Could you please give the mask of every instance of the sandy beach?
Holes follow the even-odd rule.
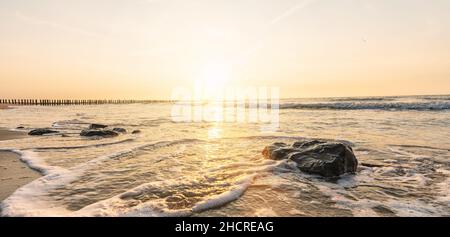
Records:
[[[0,151],[0,201],[2,201],[12,194],[15,190],[28,183],[40,177],[39,173],[31,169],[24,163],[20,161],[20,156],[12,152]],[[19,132],[9,131],[4,129],[0,129],[0,141],[3,140],[19,139],[25,137],[26,134]]]

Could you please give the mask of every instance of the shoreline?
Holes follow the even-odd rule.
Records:
[[[27,184],[38,178],[43,177],[40,173],[28,167],[25,163],[20,160],[20,155],[13,152],[7,151],[0,151],[0,202],[4,200],[17,190],[19,188],[26,184]],[[0,127],[0,141],[25,138],[27,136],[26,133],[21,132],[11,131]]]
[[[0,104],[0,110],[9,109],[11,109],[11,107],[8,107],[10,106],[4,104]]]

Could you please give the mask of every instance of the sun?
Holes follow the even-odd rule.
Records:
[[[200,72],[200,76],[196,82],[200,89],[201,93],[200,99],[206,101],[222,101],[226,93],[227,88],[230,87],[231,79],[231,68],[230,64],[213,62],[209,62],[202,65],[199,71]]]
[[[214,88],[221,88],[227,84],[230,81],[231,77],[231,68],[229,65],[222,63],[209,63],[204,66],[203,71],[203,81],[207,87]]]

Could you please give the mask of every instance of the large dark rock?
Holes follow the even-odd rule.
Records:
[[[80,136],[91,137],[97,136],[102,137],[114,137],[120,135],[116,132],[111,130],[83,130],[82,132],[81,130]]]
[[[275,143],[266,147],[263,151],[263,155],[267,158],[276,160],[289,159],[295,162],[301,171],[309,173],[318,174],[327,177],[333,177],[348,173],[354,173],[357,169],[358,162],[351,147],[345,144],[337,142],[332,142],[316,140],[307,140],[294,143],[290,146],[284,143]]]
[[[113,131],[120,133],[127,133],[127,130],[123,128],[113,128]]]
[[[89,127],[89,129],[101,129],[109,127],[107,125],[99,124],[90,124]]]
[[[47,134],[53,134],[58,133],[60,132],[48,129],[35,129],[31,131],[27,134],[33,136],[41,136]]]

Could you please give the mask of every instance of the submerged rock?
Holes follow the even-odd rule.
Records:
[[[127,133],[127,130],[123,128],[113,128],[113,131],[120,133]]]
[[[35,129],[31,131],[27,134],[33,136],[41,136],[47,134],[53,134],[58,133],[60,132],[48,129]]]
[[[300,170],[304,172],[322,175],[325,177],[333,177],[348,173],[354,173],[357,169],[358,162],[351,147],[345,144],[338,142],[332,142],[316,140],[309,140],[296,142],[290,146],[284,143],[275,143],[266,147],[263,151],[263,154],[266,158],[276,160],[289,159],[295,162]]]
[[[89,129],[101,129],[109,127],[107,125],[99,124],[90,124],[89,127]]]
[[[111,130],[96,130],[88,129],[90,130],[85,130],[81,131],[80,136],[91,137],[95,136],[106,137],[114,137],[120,135],[116,132]]]

